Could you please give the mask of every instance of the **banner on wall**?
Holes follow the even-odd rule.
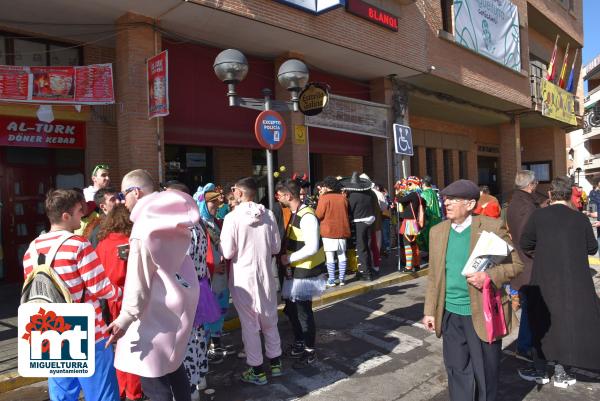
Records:
[[[521,70],[519,18],[517,7],[508,0],[454,0],[455,38],[457,43],[485,56],[505,66],[517,71]]]
[[[159,54],[148,59],[147,66],[148,96],[148,111],[149,119],[169,115],[168,72],[168,56],[167,49]]]
[[[93,105],[114,103],[113,77],[112,64],[97,64],[85,66],[67,66],[63,67],[51,66],[44,67],[12,66],[0,65],[0,101],[54,104],[88,104]]]
[[[541,79],[542,100],[542,115],[564,122],[571,125],[577,125],[574,104],[574,96],[570,93],[545,79]]]

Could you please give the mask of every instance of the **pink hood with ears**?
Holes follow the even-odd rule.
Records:
[[[176,370],[183,363],[199,297],[199,284],[193,262],[188,254],[191,241],[190,227],[198,223],[200,217],[197,205],[189,195],[175,191],[167,191],[148,195],[139,200],[133,209],[130,218],[134,223],[130,239],[130,250],[121,315],[125,314],[135,318],[124,335],[117,343],[115,358],[115,368],[145,377],[161,377]]]
[[[166,191],[162,192],[156,192],[141,198],[133,208],[130,218],[134,224],[130,238],[142,240],[156,264],[162,267],[167,265],[176,266],[175,271],[181,265],[189,247],[191,240],[190,227],[198,223],[200,217],[197,205],[191,196],[179,191]]]

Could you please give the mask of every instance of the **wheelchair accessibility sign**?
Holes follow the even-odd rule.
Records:
[[[397,124],[393,124],[394,133],[394,137],[395,153],[404,155],[413,156],[413,147],[412,132],[410,127],[403,125]]]

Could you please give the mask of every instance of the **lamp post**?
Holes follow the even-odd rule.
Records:
[[[575,170],[576,176],[576,184],[579,185],[580,181],[580,175],[582,171],[583,170],[579,167],[578,166]]]
[[[298,111],[298,97],[301,90],[308,83],[309,73],[307,67],[302,61],[295,59],[286,60],[280,67],[277,75],[279,83],[291,93],[291,101],[271,100],[272,91],[267,88],[262,90],[263,98],[253,98],[239,97],[236,91],[236,85],[246,77],[249,69],[247,60],[243,53],[235,49],[228,49],[221,52],[215,59],[213,66],[216,75],[228,88],[227,95],[230,107],[240,107],[257,110]],[[272,150],[266,148],[267,173],[269,208],[273,210],[274,196],[273,163]]]

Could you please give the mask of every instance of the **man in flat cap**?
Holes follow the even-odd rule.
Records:
[[[464,276],[461,273],[481,233],[485,231],[494,233],[507,242],[511,244],[509,236],[501,220],[472,214],[479,196],[479,187],[469,180],[457,180],[441,191],[448,219],[432,228],[430,232],[430,269],[424,309],[424,325],[439,337],[443,336],[443,357],[447,372],[450,399],[454,401],[472,400],[485,401],[493,401],[497,399],[497,394],[501,353],[501,338],[497,338],[491,343],[487,343],[487,334],[483,312],[483,299],[481,290],[488,275],[494,286],[499,288],[523,271],[523,265],[514,251],[498,265],[491,267],[484,271]],[[503,293],[504,313],[508,332],[510,332],[511,316],[507,295]]]

